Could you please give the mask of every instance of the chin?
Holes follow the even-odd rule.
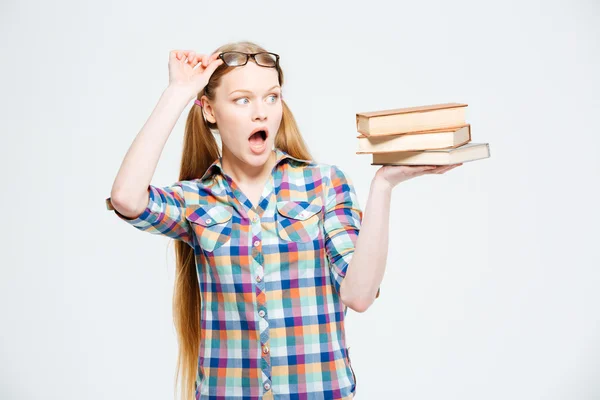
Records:
[[[251,164],[253,165],[257,165],[261,163],[260,161],[265,162],[269,159],[273,150],[273,143],[266,142],[264,146],[264,150],[257,154],[248,146],[244,152],[246,156],[247,154],[247,159],[252,161]]]

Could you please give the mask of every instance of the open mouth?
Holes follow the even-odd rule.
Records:
[[[267,136],[267,132],[264,130],[259,130],[250,136],[249,140],[252,142],[253,141],[257,141],[262,140],[262,141],[266,140]]]
[[[256,128],[250,136],[248,140],[249,140],[252,145],[259,145],[261,144],[267,139],[268,135],[268,131],[266,127],[262,128]]]
[[[249,143],[251,151],[255,154],[262,154],[267,148],[266,144],[266,140],[268,136],[268,129],[265,127],[261,128],[256,128],[253,132],[249,137]]]

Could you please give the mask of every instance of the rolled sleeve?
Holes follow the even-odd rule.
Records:
[[[332,282],[338,295],[349,264],[353,256],[361,225],[363,215],[354,186],[352,179],[336,166],[332,164],[326,202],[324,223],[326,252],[330,263]],[[375,297],[379,297],[380,290]]]
[[[184,189],[181,183],[176,183],[170,186],[160,187],[148,185],[148,203],[144,211],[136,218],[129,218],[119,213],[112,205],[110,197],[106,199],[106,205],[108,210],[113,210],[118,217],[138,229],[152,234],[163,235],[178,240],[182,240],[192,247],[192,229],[189,222],[185,217],[185,204]]]

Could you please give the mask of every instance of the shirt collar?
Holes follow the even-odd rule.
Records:
[[[211,177],[217,172],[223,173],[222,166],[222,156],[220,156],[208,167],[206,171],[201,178],[201,180],[207,179]],[[307,160],[296,158],[292,156],[286,152],[276,147],[275,149],[276,157],[276,161],[275,165],[277,165],[281,162],[286,159],[291,159],[303,163],[311,163],[311,160]]]

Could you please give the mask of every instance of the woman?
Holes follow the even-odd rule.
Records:
[[[170,80],[155,109],[129,149],[117,175],[107,204],[118,216],[140,230],[175,238],[177,273],[174,297],[174,314],[179,343],[177,376],[181,375],[182,398],[211,399],[344,399],[354,397],[356,382],[346,347],[344,323],[347,307],[363,313],[377,297],[384,272],[387,251],[389,206],[392,188],[399,182],[427,173],[442,173],[454,167],[381,167],[372,182],[364,220],[351,179],[335,166],[313,162],[289,108],[280,96],[284,80],[278,56],[249,41],[223,45],[210,56],[187,51],[171,51],[169,62]],[[195,98],[187,119],[179,181],[170,186],[158,187],[149,184],[164,146],[182,110]],[[220,154],[213,130],[219,134],[223,146]]]

